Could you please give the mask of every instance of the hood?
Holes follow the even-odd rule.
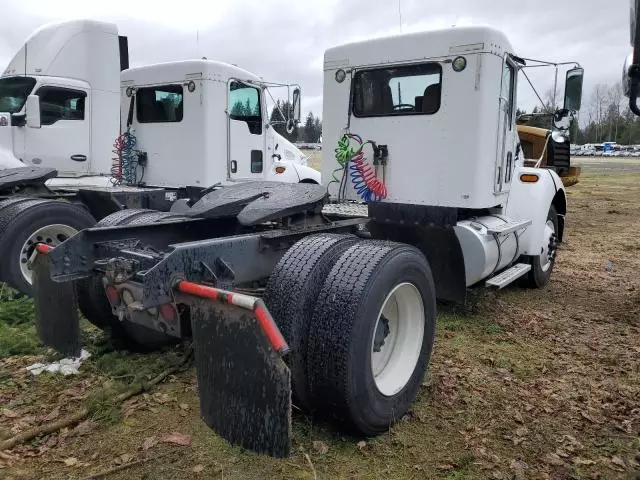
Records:
[[[303,165],[306,165],[308,161],[308,157],[301,152],[296,146],[274,130],[273,133],[275,142],[278,146],[276,153],[280,154],[284,162],[284,160]]]

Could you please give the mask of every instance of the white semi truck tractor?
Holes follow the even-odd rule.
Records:
[[[435,338],[436,299],[464,302],[470,288],[502,288],[522,278],[531,287],[542,288],[550,281],[563,232],[568,205],[562,181],[553,168],[527,167],[518,149],[516,114],[518,73],[523,63],[504,34],[488,27],[467,27],[409,34],[342,45],[326,51],[324,58],[323,152],[335,152],[335,157],[325,156],[322,167],[323,185],[264,182],[240,183],[207,193],[172,217],[158,218],[158,212],[140,212],[133,223],[115,214],[53,248],[39,242],[34,260],[37,323],[42,341],[67,354],[77,354],[81,346],[75,300],[88,321],[143,346],[152,347],[188,339],[193,343],[202,417],[221,437],[250,449],[281,457],[290,453],[292,403],[315,414],[337,419],[337,425],[368,436],[384,432],[407,412],[418,393],[428,366]],[[582,69],[567,76],[565,109],[580,104]]]
[[[299,99],[299,87],[264,82],[260,77],[236,66],[203,59],[173,62],[129,68],[127,38],[119,35],[115,24],[88,20],[75,20],[41,27],[26,40],[0,77],[0,169],[0,252],[0,279],[26,293],[30,293],[31,275],[28,262],[36,242],[43,240],[53,246],[113,212],[128,208],[150,208],[168,211],[177,199],[180,205],[192,203],[210,186],[257,180],[319,183],[320,173],[306,165],[306,157],[269,124],[267,108],[268,88],[288,88],[291,100]],[[298,100],[293,112],[283,112],[291,129],[301,114]]]

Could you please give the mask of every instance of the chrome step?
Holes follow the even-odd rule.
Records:
[[[532,224],[532,220],[526,220],[522,221],[520,220],[511,220],[506,223],[486,229],[488,234],[502,235],[506,235],[525,228]]]
[[[530,264],[518,263],[499,274],[493,277],[486,281],[486,287],[494,287],[501,289],[528,273],[532,268]]]

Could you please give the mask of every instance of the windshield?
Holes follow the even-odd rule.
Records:
[[[0,112],[18,113],[21,110],[28,96],[31,92],[36,83],[36,79],[29,77],[7,77],[3,78],[0,78]]]

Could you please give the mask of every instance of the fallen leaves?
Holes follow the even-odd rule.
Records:
[[[581,416],[586,419],[592,423],[597,424],[602,424],[603,422],[601,420],[597,419],[591,414],[590,413],[583,410],[581,410],[580,413]]]
[[[169,443],[184,446],[189,446],[192,442],[192,437],[188,435],[176,432],[173,432],[167,436],[162,439],[162,443]]]
[[[312,445],[313,445],[314,450],[318,453],[322,455],[324,455],[328,453],[329,449],[328,445],[325,442],[321,441],[313,441]]]
[[[610,460],[610,467],[614,470],[621,471],[625,471],[627,466],[623,459],[619,456],[613,456]]]
[[[74,457],[68,457],[63,460],[63,462],[66,466],[70,467],[75,466],[79,463],[78,459]]]
[[[142,450],[146,451],[154,447],[154,446],[158,444],[158,439],[154,436],[149,437],[145,438],[142,444]]]
[[[543,462],[549,465],[559,466],[564,465],[565,465],[565,461],[558,455],[555,453],[548,453],[542,458]]]
[[[132,454],[128,453],[124,453],[114,459],[114,463],[117,465],[121,465],[126,464],[131,462],[136,457]]]
[[[195,473],[199,473],[203,472],[205,468],[204,465],[200,464],[199,464],[195,466],[194,466],[192,470]]]
[[[514,476],[516,480],[525,480],[525,470],[529,467],[526,463],[520,460],[513,459],[510,463],[510,469],[514,472]]]
[[[56,407],[48,414],[41,419],[46,422],[51,421],[57,418],[60,414],[60,407]]]

